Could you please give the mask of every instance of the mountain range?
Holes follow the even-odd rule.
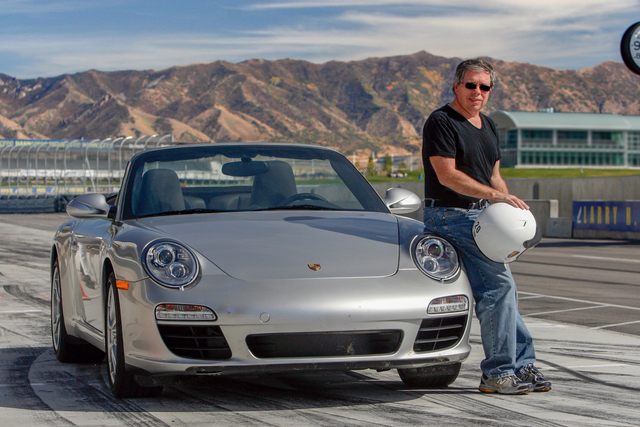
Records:
[[[0,137],[11,139],[102,139],[110,137],[173,134],[177,141],[191,142],[250,141],[287,141],[325,145],[344,151],[365,150],[415,152],[419,150],[423,123],[430,112],[453,99],[451,90],[455,68],[461,59],[435,56],[425,52],[410,55],[343,62],[335,61],[319,64],[289,59],[271,61],[256,59],[236,64],[220,61],[158,70],[105,72],[94,70],[54,77],[23,80],[0,74]],[[535,111],[552,108],[557,112],[615,113],[626,115],[640,115],[640,77],[632,73],[620,62],[605,62],[594,67],[580,70],[557,70],[524,63],[516,63],[484,58],[493,64],[500,77],[485,110]]]

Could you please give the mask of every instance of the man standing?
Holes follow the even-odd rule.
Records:
[[[476,304],[475,309],[480,325],[485,358],[481,363],[482,375],[479,390],[488,393],[517,394],[551,390],[551,385],[534,366],[535,356],[533,340],[518,311],[516,286],[508,265],[489,260],[479,250],[472,235],[472,225],[487,203],[504,202],[521,209],[529,209],[528,205],[516,196],[509,194],[506,184],[500,174],[500,150],[494,122],[479,111],[486,105],[496,79],[493,67],[482,59],[464,60],[456,69],[453,91],[455,96],[454,100],[431,114],[424,125],[422,154],[425,171],[425,208],[424,213],[425,231],[439,235],[450,241],[456,248],[466,269]]]

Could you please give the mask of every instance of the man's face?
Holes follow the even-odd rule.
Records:
[[[465,74],[461,84],[456,84],[454,88],[455,96],[458,105],[469,113],[473,115],[477,114],[485,105],[489,98],[490,91],[483,90],[491,87],[491,80],[489,72],[477,72],[469,70]],[[467,88],[474,86],[475,84],[475,89]]]

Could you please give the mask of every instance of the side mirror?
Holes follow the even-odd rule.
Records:
[[[387,190],[384,202],[391,212],[395,214],[405,214],[413,212],[419,209],[422,203],[421,199],[414,193],[408,190],[401,188],[392,188]]]
[[[104,195],[97,193],[89,193],[77,197],[68,203],[66,210],[70,216],[81,219],[90,219],[103,218],[101,219],[113,218],[115,207],[108,204]]]

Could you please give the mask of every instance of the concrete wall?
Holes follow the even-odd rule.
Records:
[[[558,200],[558,217],[572,217],[573,201],[583,200],[626,201],[640,200],[640,175],[635,176],[617,177],[582,178],[534,179],[505,179],[511,193],[523,199]]]

